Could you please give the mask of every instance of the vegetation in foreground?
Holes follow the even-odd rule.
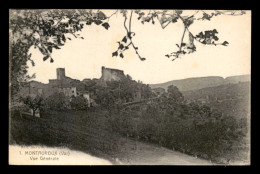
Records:
[[[229,117],[206,106],[200,106],[195,103],[185,104],[183,97],[176,87],[171,86],[165,94],[155,100],[151,100],[137,105],[124,106],[110,103],[108,108],[106,103],[106,105],[82,111],[61,111],[47,110],[43,113],[41,118],[25,117],[21,118],[17,113],[13,112],[11,122],[11,132],[13,140],[18,144],[37,145],[41,144],[51,146],[65,146],[76,150],[80,150],[95,155],[111,159],[116,157],[122,150],[123,146],[121,141],[124,137],[139,141],[143,141],[156,144],[167,148],[172,149],[217,163],[226,163],[237,160],[237,158],[244,158],[249,147],[243,141],[248,131],[247,124],[245,119],[237,120],[232,117]]]
[[[141,140],[154,143],[172,149],[198,157],[210,160],[217,163],[225,163],[242,160],[246,161],[249,160],[246,155],[249,150],[249,148],[245,138],[248,134],[248,120],[244,118],[238,119],[224,114],[205,105],[199,105],[195,103],[185,104],[182,95],[175,86],[170,86],[167,93],[159,98],[155,101],[150,101],[141,105],[132,106],[122,109],[118,112],[111,115],[110,122],[114,131],[119,132],[123,135],[132,137]]]

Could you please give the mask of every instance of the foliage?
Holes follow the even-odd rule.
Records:
[[[112,129],[120,133],[125,136],[129,136],[133,138],[158,144],[165,147],[176,150],[199,157],[216,161],[220,157],[224,156],[225,153],[229,152],[233,142],[237,140],[243,136],[243,133],[240,131],[238,122],[234,119],[223,114],[204,105],[200,106],[195,103],[189,104],[185,104],[180,100],[175,100],[182,97],[176,87],[170,87],[168,91],[168,95],[164,95],[157,99],[137,106],[129,107],[116,114],[112,115],[111,123]]]
[[[79,110],[84,110],[88,108],[88,103],[87,99],[82,96],[75,96],[77,97],[72,96],[70,103],[72,109]]]
[[[152,97],[152,93],[153,94],[149,85],[143,84],[134,80],[133,80],[129,75],[124,78],[120,78],[122,79],[118,81],[107,81],[101,84],[91,80],[90,80],[84,84],[86,84],[86,89],[94,93],[92,97],[95,101],[98,104],[108,109],[117,105],[128,102],[131,102]]]
[[[197,20],[210,20],[212,17],[220,15],[232,15],[234,16],[246,14],[244,11],[230,10],[225,12],[216,10],[210,14],[202,10],[197,10],[192,16],[184,16],[182,10],[149,10],[149,12],[140,10],[116,10],[111,16],[106,16],[105,13],[100,10],[93,11],[95,10],[74,9],[70,10],[66,9],[55,9],[51,10],[11,10],[10,13],[9,32],[10,38],[10,53],[12,96],[15,95],[17,90],[21,87],[21,83],[30,79],[31,77],[27,75],[27,61],[31,61],[33,66],[35,62],[31,59],[31,55],[28,50],[32,47],[39,49],[43,56],[43,61],[50,60],[51,63],[55,61],[51,55],[54,49],[60,49],[65,44],[67,40],[71,40],[71,36],[77,38],[85,39],[80,36],[80,32],[85,26],[89,26],[93,24],[100,26],[107,30],[110,28],[109,19],[119,12],[124,17],[124,21],[123,25],[126,31],[126,34],[119,43],[118,49],[112,53],[112,57],[117,56],[124,58],[123,52],[132,47],[141,61],[147,60],[143,57],[142,57],[134,43],[133,38],[136,34],[131,28],[133,15],[137,15],[137,20],[140,20],[143,24],[151,22],[154,24],[156,19],[158,20],[163,30],[171,23],[175,23],[180,20],[184,26],[184,30],[180,45],[177,43],[178,50],[166,55],[169,58],[173,56],[174,60],[181,55],[188,54],[197,50],[193,40],[195,40],[203,44],[218,45],[222,45],[226,46],[229,42],[217,43],[217,29],[207,31],[194,35],[190,32],[189,27]],[[185,32],[189,32],[189,43],[184,43],[183,40]],[[202,18],[195,17],[198,12],[204,13]],[[126,25],[127,19],[129,23]]]
[[[43,62],[49,59],[51,63],[55,61],[51,55],[54,49],[60,49],[66,43],[67,39],[71,41],[71,36],[78,38],[84,39],[79,33],[85,25],[90,25],[93,23],[97,25],[103,24],[101,26],[108,30],[109,24],[105,21],[106,17],[103,12],[92,12],[92,10],[80,10],[82,9],[74,10],[61,10],[55,9],[53,10],[14,10],[10,11],[9,32],[10,50],[9,48],[10,58],[10,66],[12,95],[15,95],[15,92],[19,90],[21,86],[21,83],[26,82],[31,77],[27,75],[27,61],[31,61],[31,62],[34,67],[35,63],[31,58],[31,54],[29,54],[29,49],[33,47],[41,52],[43,56]]]
[[[172,85],[168,86],[167,93],[168,91],[168,97],[170,100],[174,100],[175,102],[179,102],[184,100],[184,98],[182,94],[176,86]]]
[[[69,97],[66,97],[63,92],[57,93],[57,92],[47,97],[44,101],[44,106],[45,110],[65,110],[70,108],[69,101]]]
[[[23,98],[22,96],[21,101],[31,109],[32,109],[33,113],[33,116],[35,116],[35,112],[43,106],[43,98],[39,96],[34,97],[28,96],[24,97]]]

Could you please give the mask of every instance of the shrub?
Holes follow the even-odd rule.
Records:
[[[116,132],[120,132],[122,135],[126,135],[146,141],[155,143],[171,149],[175,149],[185,153],[204,158],[213,160],[223,155],[230,150],[233,142],[241,137],[243,134],[239,132],[239,125],[237,121],[231,117],[223,115],[207,106],[201,106],[194,104],[188,105],[182,103],[181,96],[178,92],[177,94],[179,98],[177,99],[171,95],[162,97],[157,101],[150,102],[147,104],[142,104],[138,107],[135,106],[129,107],[127,111],[122,112],[112,115],[110,122]]]
[[[64,95],[65,94],[61,92],[59,93],[55,93],[52,95],[51,95],[45,99],[45,100],[44,106],[45,110],[51,109],[49,110],[58,110],[60,111],[70,109],[69,98]]]
[[[88,108],[88,103],[87,99],[82,96],[80,96],[74,97],[74,95],[71,99],[70,104],[72,109],[79,110],[84,110]]]

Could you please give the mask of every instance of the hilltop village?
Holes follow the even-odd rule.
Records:
[[[102,87],[106,87],[108,82],[117,82],[125,80],[134,81],[129,75],[125,75],[122,70],[107,68],[102,65],[102,76],[98,79],[83,79],[82,81],[68,77],[66,76],[65,72],[65,68],[57,68],[56,71],[57,79],[49,79],[49,83],[45,84],[37,81],[30,81],[27,85],[23,87],[20,91],[21,96],[32,96],[30,97],[40,96],[45,99],[54,94],[55,93],[62,93],[66,96],[71,98],[73,97],[82,96],[87,99],[88,107],[96,105],[95,99],[96,93],[97,95],[98,90],[91,88],[94,84]],[[142,94],[142,89],[143,84],[139,84],[135,89],[133,98],[135,102],[136,101],[140,100],[145,97]],[[126,103],[130,101],[125,100]],[[120,89],[120,84],[119,87]]]

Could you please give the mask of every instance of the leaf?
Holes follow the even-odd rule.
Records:
[[[185,46],[187,44],[185,43],[181,43],[181,47]]]
[[[70,40],[72,39],[68,37],[69,41]]]
[[[126,43],[127,41],[127,37],[126,36],[121,40]]]
[[[57,49],[62,49],[56,45],[54,45],[54,48]]]
[[[210,14],[204,13],[203,14],[202,20],[203,19],[205,19],[210,20],[212,16],[208,15]]]
[[[122,44],[120,44],[119,49],[123,49],[124,47],[124,45]]]
[[[43,48],[41,47],[39,47],[40,52],[44,54],[45,52]]]
[[[50,63],[53,63],[54,61],[51,57]]]
[[[65,43],[66,39],[63,33],[62,38],[62,39]]]
[[[106,22],[102,24],[103,27],[108,30],[109,26],[110,27],[108,23]]]
[[[217,41],[220,39],[218,37],[214,35],[213,38],[216,42]]]
[[[98,19],[99,19],[103,20],[107,18],[105,14],[101,11],[99,11],[98,14]]]
[[[130,38],[133,38],[131,36],[131,32],[128,32],[127,34],[128,38],[132,39]]]
[[[92,24],[92,20],[91,22],[90,20],[86,22],[86,25],[91,25]]]
[[[120,57],[123,58],[124,58],[123,54],[121,53],[120,52]]]
[[[164,55],[169,58],[171,56],[167,54],[168,55]]]
[[[215,30],[214,28],[212,32],[217,34],[218,33],[216,29]]]
[[[47,47],[50,53],[52,53],[52,48],[53,47],[49,46]]]
[[[225,40],[222,44],[222,45],[227,46],[229,43],[226,41]]]
[[[140,58],[141,62],[142,61],[146,60],[146,58]]]
[[[184,19],[184,24],[187,28],[188,27],[194,22],[194,18],[193,17],[191,18]]]
[[[43,61],[46,61],[49,57],[49,55],[47,55],[43,57]]]
[[[172,23],[176,23],[178,18],[179,17],[176,17],[172,19]]]
[[[180,45],[176,44],[178,48],[180,47],[178,46]]]
[[[180,15],[181,13],[182,15],[182,11],[184,10],[175,10],[176,13]]]
[[[125,46],[125,49],[129,49],[129,47],[127,46]]]
[[[112,53],[112,58],[114,56],[118,56],[118,52],[116,51]]]
[[[98,25],[99,25],[103,22],[100,20],[95,20],[95,24]]]

